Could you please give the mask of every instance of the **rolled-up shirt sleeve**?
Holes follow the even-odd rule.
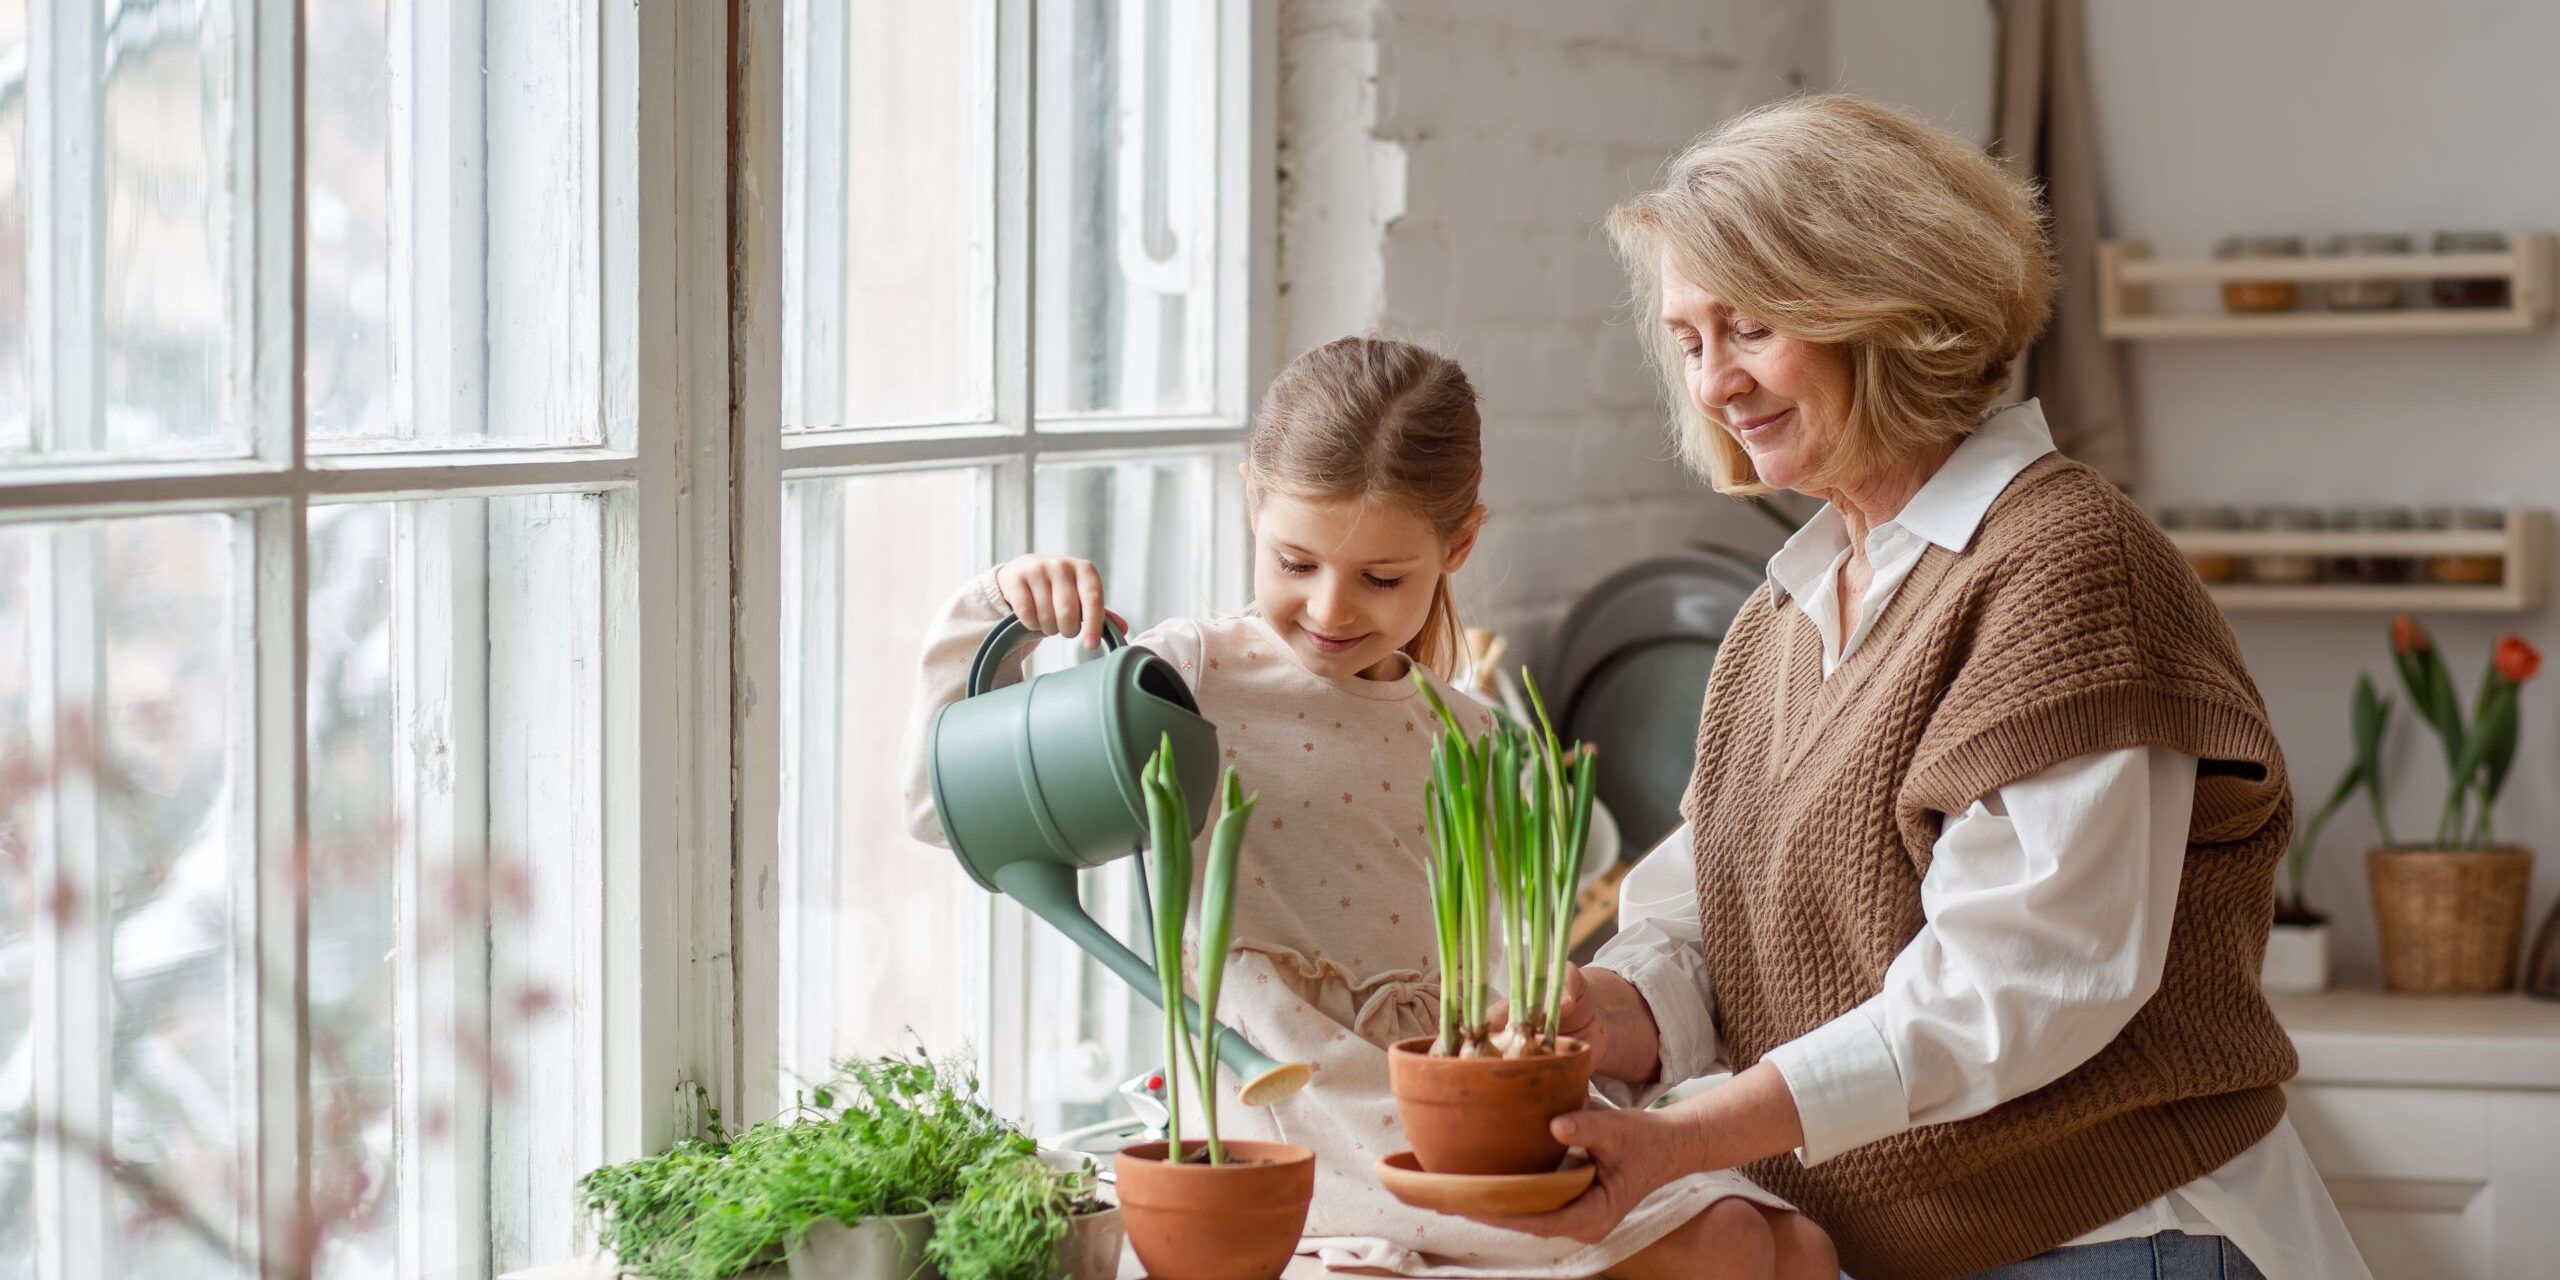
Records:
[[[2057,1080],[2110,1043],[2160,985],[2187,843],[2197,760],[2166,748],[2136,747],[2076,757],[2000,789],[1945,822],[1920,888],[1925,924],[1890,964],[1878,996],[1763,1056],[1786,1079],[1804,1128],[1799,1158],[1809,1165],[1912,1127],[1965,1119]]]
[[[1630,982],[1645,1000],[1656,1024],[1659,1049],[1655,1080],[1641,1085],[1595,1078],[1594,1084],[1612,1104],[1640,1107],[1671,1086],[1721,1069],[1721,1046],[1714,1026],[1712,993],[1701,946],[1700,916],[1693,884],[1684,873],[1689,864],[1689,827],[1684,824],[1647,854],[1644,864],[1667,858],[1680,870],[1681,891],[1641,902],[1622,894],[1619,931],[1595,956],[1591,967],[1612,971]],[[1630,887],[1636,885],[1641,872],[1630,876]]]

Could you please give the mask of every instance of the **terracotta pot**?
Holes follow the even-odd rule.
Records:
[[[2386,989],[2394,992],[2473,995],[2513,989],[2531,873],[2531,854],[2520,847],[2481,850],[2375,849],[2369,853],[2368,866]]]
[[[1404,1133],[1424,1171],[1436,1174],[1537,1174],[1557,1169],[1567,1152],[1552,1136],[1548,1126],[1553,1117],[1586,1107],[1594,1054],[1588,1044],[1566,1038],[1557,1054],[1520,1059],[1431,1057],[1429,1037],[1400,1041],[1389,1050],[1390,1081]]]
[[[1240,1140],[1223,1142],[1228,1164],[1166,1163],[1167,1142],[1132,1145],[1116,1154],[1114,1169],[1121,1212],[1129,1242],[1149,1275],[1170,1280],[1274,1280],[1294,1256],[1313,1196],[1315,1165],[1312,1151],[1290,1144]],[[1185,1141],[1186,1152],[1197,1150],[1197,1142]]]

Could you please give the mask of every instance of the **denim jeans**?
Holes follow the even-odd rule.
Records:
[[[2058,1249],[2015,1263],[1976,1273],[1972,1280],[2265,1280],[2261,1272],[2244,1254],[2220,1237],[2194,1236],[2172,1231],[2150,1236]]]

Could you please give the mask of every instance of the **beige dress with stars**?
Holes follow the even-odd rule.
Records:
[[[1267,1055],[1316,1067],[1311,1086],[1269,1110],[1245,1107],[1222,1072],[1221,1134],[1293,1142],[1317,1153],[1317,1189],[1301,1252],[1320,1253],[1330,1265],[1421,1275],[1588,1276],[1623,1258],[1725,1195],[1779,1203],[1735,1174],[1697,1175],[1659,1191],[1601,1246],[1527,1236],[1405,1206],[1381,1189],[1371,1169],[1377,1157],[1404,1149],[1387,1080],[1385,1045],[1437,1031],[1439,984],[1425,865],[1423,787],[1429,774],[1435,717],[1410,680],[1333,679],[1304,670],[1264,619],[1248,615],[1212,620],[1171,620],[1131,638],[1178,668],[1248,792],[1259,794],[1254,830],[1245,846],[1222,1017]],[[942,843],[924,777],[921,742],[933,710],[961,696],[977,645],[1007,610],[987,573],[951,600],[928,633],[908,754],[908,823],[919,839]],[[1474,700],[1439,686],[1471,734],[1490,726],[1491,715]]]

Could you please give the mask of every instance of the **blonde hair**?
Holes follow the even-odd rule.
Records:
[[[1852,95],[1828,94],[1792,98],[1745,113],[1698,140],[1670,162],[1661,185],[1620,205],[1608,216],[1607,228],[1635,287],[1647,349],[1668,387],[1678,444],[1688,463],[1722,493],[1768,493],[1740,444],[1703,418],[1685,389],[1679,345],[1658,321],[1666,266],[1776,333],[1844,349],[1852,382],[1844,440],[1808,484],[1820,488],[1877,474],[1904,459],[1967,435],[1999,397],[2012,363],[2046,324],[2057,274],[2037,194],[1970,142],[1898,109]]]
[[[1445,542],[1462,534],[1474,514],[1482,471],[1478,395],[1456,361],[1414,344],[1376,337],[1344,337],[1300,354],[1272,381],[1255,416],[1246,445],[1252,501],[1271,491],[1321,502],[1378,498],[1410,511],[1430,525]],[[1400,648],[1413,662],[1446,678],[1461,648],[1460,624],[1448,574],[1438,576],[1423,629]]]

